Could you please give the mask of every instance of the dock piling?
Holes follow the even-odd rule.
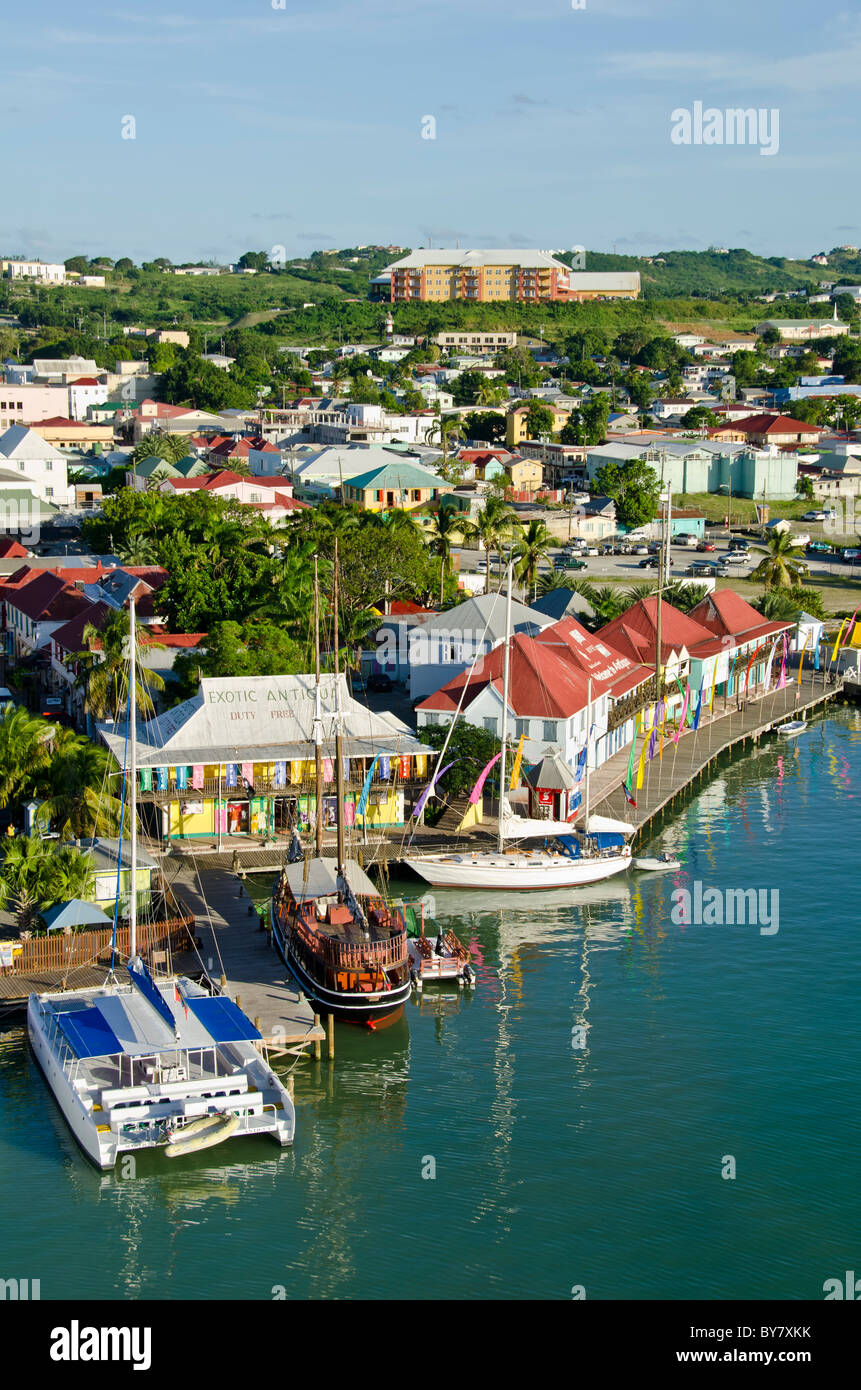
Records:
[[[313,1044],[314,1050],[314,1057],[315,1061],[320,1061],[322,1055],[321,1044],[318,1038]],[[320,1015],[315,1013],[313,1020],[315,1030],[320,1028]]]
[[[334,1062],[335,1051],[334,1015],[330,1013],[327,1018],[327,1043],[328,1059]]]

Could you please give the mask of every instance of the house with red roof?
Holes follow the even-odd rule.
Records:
[[[89,601],[78,588],[51,571],[37,571],[33,577],[16,588],[11,581],[1,585],[7,633],[11,635],[11,650],[16,658],[30,656],[48,643],[54,631],[89,606]]]
[[[614,720],[613,708],[653,679],[652,671],[611,647],[598,635],[589,633],[575,619],[567,618],[533,633],[516,632],[509,642],[509,730],[511,739],[521,743],[525,762],[536,763],[549,751],[557,754],[573,769],[585,745],[587,725],[591,731],[590,754],[596,767],[634,737],[633,715]],[[496,647],[472,669],[463,670],[416,707],[418,727],[451,722],[459,705],[467,722],[501,736],[505,643]]]
[[[815,446],[826,428],[779,414],[763,413],[748,416],[732,421],[732,430],[736,438],[740,437],[758,447],[773,445],[783,449],[793,449],[803,445]]]
[[[213,474],[192,478],[166,477],[160,485],[160,490],[167,493],[204,491],[217,496],[237,501],[258,510],[277,526],[298,511],[307,509],[309,504],[294,499],[292,480],[279,477],[243,477],[229,470],[222,469]]]

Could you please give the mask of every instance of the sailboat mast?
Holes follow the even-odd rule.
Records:
[[[510,672],[510,655],[512,588],[513,565],[509,562],[506,602],[504,654],[503,661],[503,704],[501,738],[502,747],[500,762],[500,787],[498,811],[498,824],[497,845],[500,853],[504,847],[503,822],[503,810],[505,795],[506,769]]]
[[[137,794],[136,745],[136,640],[135,599],[132,595],[129,600],[129,643],[130,659],[129,682],[130,774],[129,785],[130,841],[129,945],[129,957],[133,960],[137,953],[137,914],[136,891],[137,855],[137,813],[136,808]],[[120,838],[117,854],[121,854],[122,843]]]
[[[335,774],[336,790],[337,864],[338,872],[343,874],[345,865],[345,842],[342,721],[342,710],[340,686],[339,641],[339,625],[338,616],[339,594],[338,549],[336,537],[335,544],[335,559],[333,593],[334,625],[334,661],[336,716],[335,739]]]
[[[591,726],[592,692],[592,679],[588,676],[587,681],[586,737],[586,755],[584,801],[585,820],[584,825],[585,834],[589,834],[590,784],[590,770],[589,745]]]
[[[314,624],[315,646],[315,693],[313,735],[315,754],[316,822],[315,831],[315,848],[317,857],[322,857],[323,831],[323,777],[321,687],[319,593],[318,562],[316,553],[314,559]]]

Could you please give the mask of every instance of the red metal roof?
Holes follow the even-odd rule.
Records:
[[[608,644],[634,660],[655,667],[656,657],[657,595],[652,595],[635,603],[618,618],[600,628],[598,635]],[[682,613],[666,601],[661,600],[661,657],[664,661],[673,653],[685,648],[689,651],[698,644],[713,635],[696,621]]]
[[[764,413],[743,418],[732,422],[732,427],[746,433],[781,434],[811,434],[818,435],[824,432],[824,428],[787,416]]]

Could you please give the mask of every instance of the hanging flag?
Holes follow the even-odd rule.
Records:
[[[356,808],[354,800],[351,798],[345,799],[344,806],[344,820],[347,827],[352,826],[355,822]]]
[[[801,682],[805,651],[808,642],[812,637],[812,630],[805,639],[800,652],[800,657],[798,679],[797,684],[800,686]]]
[[[177,790],[186,790],[188,783],[188,767],[181,765],[176,767],[175,772]]]
[[[641,755],[638,767],[636,786],[638,790],[642,788],[645,770],[645,766],[648,744],[644,741]]]
[[[287,784],[287,761],[276,761],[274,764],[274,772],[273,779],[275,787],[285,787]],[[292,763],[291,765],[291,776],[292,774]]]
[[[713,676],[711,691],[709,702],[709,712],[713,710],[716,686],[719,657],[716,655],[714,659]]]
[[[323,774],[324,782],[328,783],[332,781],[334,776],[334,761],[330,758],[323,758]]]
[[[188,1018],[188,1008],[184,998],[181,993],[177,984],[175,983],[174,988],[176,1001],[183,1006],[186,1019]]]
[[[844,635],[844,628],[848,634],[852,634],[856,617],[858,612],[857,607],[848,622],[844,622],[841,626],[831,659],[831,664],[833,664],[841,647]]]
[[[766,670],[764,682],[765,690],[769,690],[771,679],[771,675],[774,661],[780,640],[780,635],[778,635],[773,642],[769,655]]]
[[[157,781],[157,789],[160,791],[167,790],[168,786],[168,767],[156,767]]]
[[[421,780],[425,777],[427,770],[427,754],[419,754],[415,756],[415,774],[417,779]]]
[[[361,816],[365,814],[372,782],[375,770],[383,754],[377,753],[373,759],[366,775],[356,808],[357,814]]]
[[[652,728],[648,748],[648,758],[650,762],[653,759],[657,741],[657,723],[656,721]]]
[[[783,689],[786,684],[786,663],[787,659],[786,648],[786,639],[785,634],[782,634],[782,657],[780,677],[778,685],[778,689]]]
[[[150,791],[152,787],[152,768],[140,768],[140,786],[142,791]]]
[[[742,684],[742,690],[746,691],[748,688],[750,672],[754,663],[764,648],[765,643],[761,643],[754,651],[747,664]]]
[[[526,737],[524,733],[520,738],[512,768],[511,777],[509,783],[509,790],[513,791],[518,788],[523,754],[523,748]]]
[[[429,797],[432,793],[436,784],[441,778],[458,760],[455,759],[440,769],[436,771],[433,777],[421,794],[417,803],[414,809],[413,816],[417,819],[421,814]]]
[[[399,760],[399,775],[402,780],[409,780],[410,774],[410,755],[402,755]]]
[[[241,765],[241,776],[243,781],[253,788],[254,782],[254,766],[253,762],[243,762]]]
[[[476,805],[479,801],[481,797],[486,779],[490,771],[495,764],[502,757],[501,751],[490,760],[482,771],[470,795],[469,800],[469,805]]]
[[[693,722],[692,728],[696,732],[699,725],[703,700],[703,684],[701,684],[696,712]]]
[[[193,789],[202,790],[204,786],[204,765],[197,764],[192,766],[191,773],[191,785]]]
[[[380,758],[380,776],[381,780],[389,780],[391,773],[391,762],[390,757],[386,754],[382,754]]]
[[[637,803],[627,785],[623,784],[623,790],[627,803],[636,808]]]
[[[629,758],[629,762],[625,782],[626,787],[629,789],[633,787],[633,780],[636,757],[636,735],[631,746],[631,750]]]
[[[684,691],[684,695],[682,707],[679,717],[678,726],[675,733],[674,742],[677,746],[680,736],[681,730],[685,722],[690,690],[688,689]]]

